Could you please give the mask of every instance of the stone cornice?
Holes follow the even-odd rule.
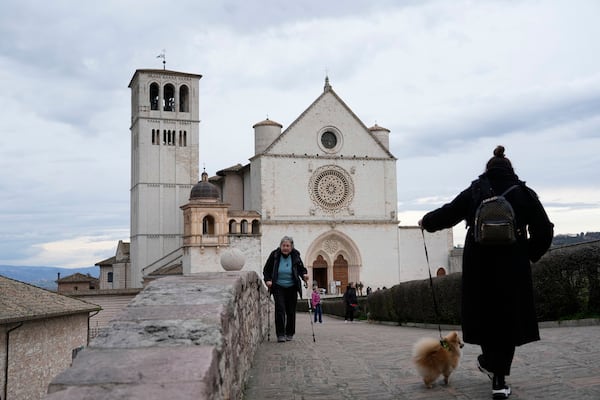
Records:
[[[393,225],[395,226],[399,224],[399,221],[395,220],[386,220],[364,219],[357,219],[355,220],[351,219],[329,220],[322,219],[314,220],[275,220],[271,219],[267,220],[264,219],[260,221],[262,225]]]

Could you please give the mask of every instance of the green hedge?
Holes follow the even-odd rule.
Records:
[[[595,241],[552,249],[537,263],[532,266],[534,292],[538,321],[547,321],[596,317],[600,317],[600,241]],[[374,292],[367,297],[360,297],[358,318],[368,318],[373,320],[395,322],[399,324],[407,322],[449,324],[460,325],[461,273],[456,273],[445,276],[433,278],[434,290],[440,314],[438,319],[435,311],[429,279],[404,282],[387,289]],[[324,298],[323,303],[323,313],[343,317],[345,312],[342,298]],[[299,302],[299,310],[306,311],[308,307],[306,300]]]
[[[450,324],[458,324],[460,320],[460,298],[461,274],[449,274],[451,275],[433,278],[433,286],[440,317],[438,318],[435,310],[430,281],[429,279],[404,282],[387,289],[374,292],[368,297],[368,304],[369,318],[378,321],[388,321],[400,323],[411,322]]]
[[[342,297],[322,298],[322,308],[323,314],[335,315],[343,318],[345,315],[345,305]],[[367,319],[367,309],[368,305],[366,296],[360,296],[358,299],[358,309],[355,313],[355,319]],[[296,308],[298,312],[308,312],[308,303],[306,299],[298,301]]]
[[[600,240],[588,243],[566,246],[553,249],[549,252],[537,263],[533,267],[533,274],[534,292],[539,321],[574,319],[600,316]]]

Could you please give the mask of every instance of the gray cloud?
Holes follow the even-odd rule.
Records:
[[[287,126],[321,94],[326,73],[336,91],[367,126],[376,123],[391,129],[391,150],[398,158],[398,186],[399,212],[425,211],[450,199],[481,172],[495,145],[504,143],[518,171],[556,211],[557,231],[578,231],[600,224],[597,201],[600,134],[600,27],[596,21],[600,5],[593,0],[573,3],[433,1],[347,1],[342,8],[338,3],[317,1],[181,1],[127,2],[112,0],[97,3],[64,1],[6,0],[0,6],[0,77],[5,95],[0,97],[0,118],[4,124],[0,140],[0,177],[0,255],[14,263],[36,260],[72,265],[88,251],[87,265],[114,254],[114,245],[98,251],[101,242],[126,238],[129,224],[129,81],[136,68],[162,68],[158,53],[166,48],[167,68],[200,74],[200,163],[211,173],[237,163],[245,163],[254,151],[252,125],[267,116]],[[49,244],[59,241],[74,247],[72,256],[54,253]]]

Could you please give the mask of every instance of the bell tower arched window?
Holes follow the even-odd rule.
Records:
[[[150,86],[150,93],[149,97],[151,108],[151,110],[158,110],[159,108],[159,85],[155,82],[153,82]]]
[[[171,84],[166,84],[164,87],[164,102],[163,100],[164,107],[164,111],[174,111],[175,105],[175,90],[173,85]]]
[[[209,215],[205,217],[204,216],[202,223],[202,233],[205,234],[210,235],[214,235],[215,233],[215,222],[213,217]]]
[[[188,86],[184,85],[182,85],[179,90],[179,95],[180,99],[179,104],[179,111],[182,112],[189,112],[189,90]]]

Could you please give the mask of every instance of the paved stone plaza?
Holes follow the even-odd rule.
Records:
[[[353,399],[491,399],[491,382],[475,367],[479,346],[465,344],[460,367],[450,378],[450,384],[446,387],[441,379],[430,389],[425,388],[410,361],[413,342],[424,336],[438,337],[438,329],[428,329],[392,326],[364,322],[346,323],[342,320],[325,315],[323,324],[314,324],[316,342],[314,342],[308,313],[298,313],[297,318],[297,333],[294,341],[277,344],[272,323],[271,339],[259,346],[244,394],[244,399],[251,400],[276,399],[296,400],[313,399],[324,400]],[[506,381],[511,385],[513,393],[510,399],[551,399],[600,400],[600,325],[587,326],[541,328],[541,341],[517,348],[511,375]]]

